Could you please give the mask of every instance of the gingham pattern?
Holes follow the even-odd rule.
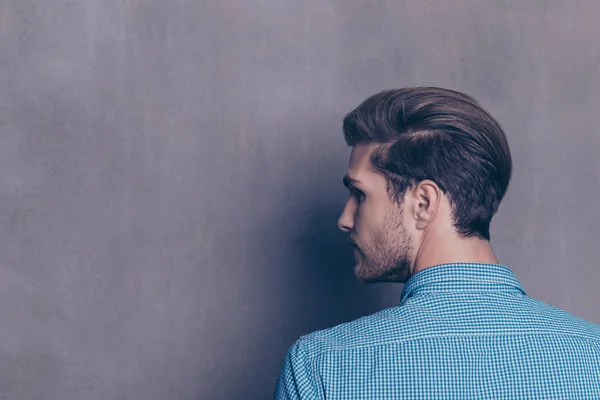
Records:
[[[354,321],[303,336],[292,345],[285,358],[275,392],[275,399],[533,399],[600,399],[600,326],[578,318],[566,312],[529,297],[510,269],[496,264],[453,263],[430,267],[413,275],[403,289],[400,305]]]

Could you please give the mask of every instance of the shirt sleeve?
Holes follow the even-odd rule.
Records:
[[[285,357],[284,361],[277,383],[274,396],[274,400],[314,400],[325,399],[315,379],[314,371],[312,369],[308,354],[305,348],[302,337],[290,347]]]

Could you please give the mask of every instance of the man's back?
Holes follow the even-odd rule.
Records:
[[[329,329],[303,336],[288,351],[275,393],[275,399],[415,399],[600,399],[600,327],[528,296],[509,268],[493,264],[460,264],[436,265],[418,272],[405,285],[399,306]]]

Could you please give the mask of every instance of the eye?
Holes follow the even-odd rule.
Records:
[[[355,197],[357,200],[359,204],[364,200],[365,195],[361,191],[354,189],[355,190],[350,190],[351,195]]]

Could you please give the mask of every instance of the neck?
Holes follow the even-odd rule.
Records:
[[[476,238],[470,238],[466,239],[454,236],[447,238],[435,240],[424,240],[422,245],[416,257],[413,267],[413,274],[431,266],[450,263],[482,263],[499,264],[498,260],[495,255],[489,241]]]

